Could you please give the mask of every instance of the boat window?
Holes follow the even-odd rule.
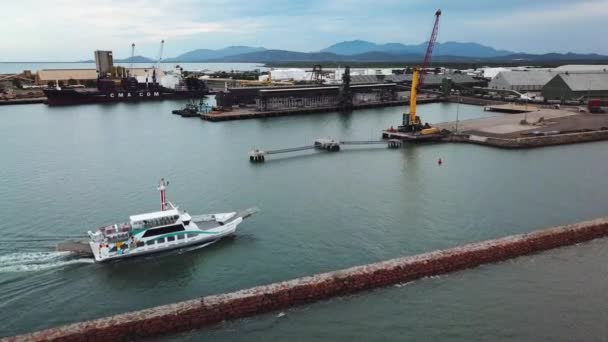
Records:
[[[175,236],[169,236],[168,238],[167,236],[167,241],[170,242],[175,241]]]
[[[171,225],[173,226],[168,226],[159,228],[149,229],[144,233],[143,237],[149,237],[166,234],[183,231],[186,229],[181,225]]]
[[[159,238],[155,241],[157,241],[157,243],[164,243],[165,242],[165,238]]]
[[[184,239],[185,238],[184,234],[179,234],[178,236],[177,234],[177,239],[180,240]]]
[[[146,241],[146,245],[153,245],[155,242],[155,240],[148,240],[150,241]]]

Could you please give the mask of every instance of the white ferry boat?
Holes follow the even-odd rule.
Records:
[[[169,184],[162,178],[158,188],[160,192],[161,207],[160,211],[130,216],[129,223],[116,224],[100,228],[93,232],[87,232],[90,238],[89,245],[96,262],[101,262],[183,248],[197,245],[203,247],[231,234],[235,233],[237,226],[243,221],[243,217],[234,212],[203,215],[197,216],[195,221],[186,211],[181,211],[166,199],[166,188]]]

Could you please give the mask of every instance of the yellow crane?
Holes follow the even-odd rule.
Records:
[[[419,81],[419,71],[417,67],[413,69],[412,80],[410,95],[410,104],[409,109],[410,107],[409,119],[407,123],[403,122],[405,127],[409,127],[408,131],[415,131],[420,130],[421,125],[420,117],[416,115],[417,97],[417,92]]]
[[[418,89],[420,78],[420,72],[418,68],[414,68],[412,76],[412,82],[410,94],[409,115],[404,115],[404,119],[403,126],[399,127],[401,131],[412,133],[416,133],[418,132],[423,135],[434,134],[439,133],[439,129],[432,127],[427,123],[423,125],[419,116],[416,115],[417,105],[417,97]]]
[[[424,79],[420,69],[421,68],[415,67],[413,71],[410,98],[410,111],[409,115],[405,114],[403,116],[403,125],[399,127],[400,131],[408,133],[427,135],[439,133],[439,129],[431,127],[428,123],[422,125],[420,117],[416,115],[416,105],[418,89],[424,83]],[[428,43],[424,61],[422,67],[423,73],[430,65],[430,63],[434,46],[437,38],[440,15],[442,14],[441,10],[437,10],[435,14],[435,20],[432,33]]]

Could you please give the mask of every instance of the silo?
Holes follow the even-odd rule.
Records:
[[[97,73],[99,78],[104,78],[108,76],[108,75],[112,73],[113,64],[113,60],[112,51],[102,51],[98,50],[94,52],[95,56],[96,67]]]

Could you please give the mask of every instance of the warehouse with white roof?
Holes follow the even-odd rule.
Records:
[[[499,90],[510,90],[520,92],[541,92],[543,86],[553,78],[558,73],[553,71],[508,71],[506,72],[501,72],[491,80],[488,86],[489,88]]]
[[[556,75],[542,88],[542,96],[547,100],[558,100],[562,101],[571,100],[584,100],[592,98],[604,99],[608,99],[608,71],[603,71],[599,72],[569,72]]]

